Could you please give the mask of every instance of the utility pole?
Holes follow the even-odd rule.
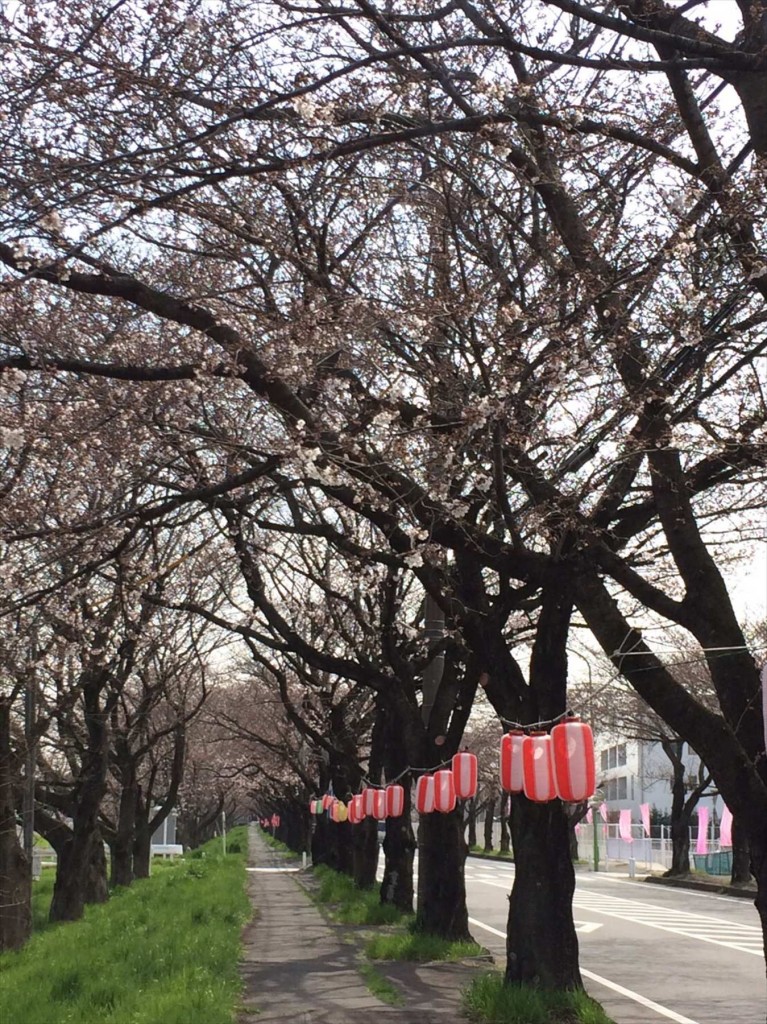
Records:
[[[26,747],[25,776],[22,811],[23,823],[23,848],[30,864],[32,866],[34,843],[34,796],[35,774],[35,746],[33,741],[36,712],[36,695],[35,691],[37,646],[35,627],[32,627],[30,647],[31,665],[25,685],[24,719]]]

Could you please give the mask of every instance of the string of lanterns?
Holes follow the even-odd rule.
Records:
[[[568,802],[581,802],[593,796],[596,786],[596,775],[593,735],[590,726],[577,718],[560,716],[554,723],[536,723],[536,726],[552,724],[551,732],[539,731],[525,732],[522,727],[514,728],[502,737],[500,747],[500,783],[503,790],[512,794],[522,793],[533,802],[547,802],[558,799]],[[478,781],[478,763],[476,755],[463,750],[452,757],[450,768],[420,775],[416,782],[415,805],[419,813],[451,813],[459,801],[476,796]],[[368,786],[345,803],[329,792],[308,802],[310,811],[314,816],[327,812],[331,821],[358,824],[367,816],[379,820],[401,816],[404,810],[404,787],[395,781],[383,788]],[[396,778],[401,778],[414,769],[407,769]]]

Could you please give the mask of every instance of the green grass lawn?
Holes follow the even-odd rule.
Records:
[[[41,930],[22,951],[0,955],[0,1021],[19,1024],[231,1024],[241,988],[237,967],[241,928],[251,912],[245,890],[246,829],[234,829],[228,846],[240,848],[223,858],[219,838],[180,861],[161,867],[152,877],[115,892],[106,904],[87,907],[83,920]],[[46,916],[53,879],[45,873],[34,896],[36,920]]]
[[[477,943],[465,941],[451,941],[435,935],[407,930],[402,934],[381,935],[375,936],[366,943],[365,953],[368,958],[374,960],[399,960],[423,962],[442,961],[455,961],[483,955],[485,951]]]

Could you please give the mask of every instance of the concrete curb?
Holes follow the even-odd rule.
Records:
[[[719,895],[726,895],[741,898],[755,899],[757,890],[745,889],[728,885],[722,885],[712,882],[691,879],[669,878],[658,876],[646,876],[645,882],[673,887],[711,893]]]
[[[514,862],[512,858],[508,857],[501,857],[490,854],[472,852],[468,852],[467,857],[491,861],[495,863],[508,864],[513,864]]]

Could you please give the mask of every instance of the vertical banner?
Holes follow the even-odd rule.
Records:
[[[709,811],[708,807],[699,807],[698,812],[698,832],[696,844],[696,854],[705,854],[708,852],[707,839],[709,815]]]
[[[732,813],[725,804],[723,808],[720,826],[720,847],[732,847]]]
[[[619,816],[619,833],[622,840],[628,843],[634,842],[631,831],[631,809],[625,809],[620,811]]]
[[[593,808],[589,807],[587,812],[586,819],[586,820],[588,824],[592,824],[593,822]]]
[[[651,835],[650,818],[650,807],[649,803],[644,803],[640,805],[640,812],[645,835],[649,837]]]
[[[600,814],[603,821],[606,822],[608,821],[608,810],[607,803],[604,802],[600,805],[599,810]]]

